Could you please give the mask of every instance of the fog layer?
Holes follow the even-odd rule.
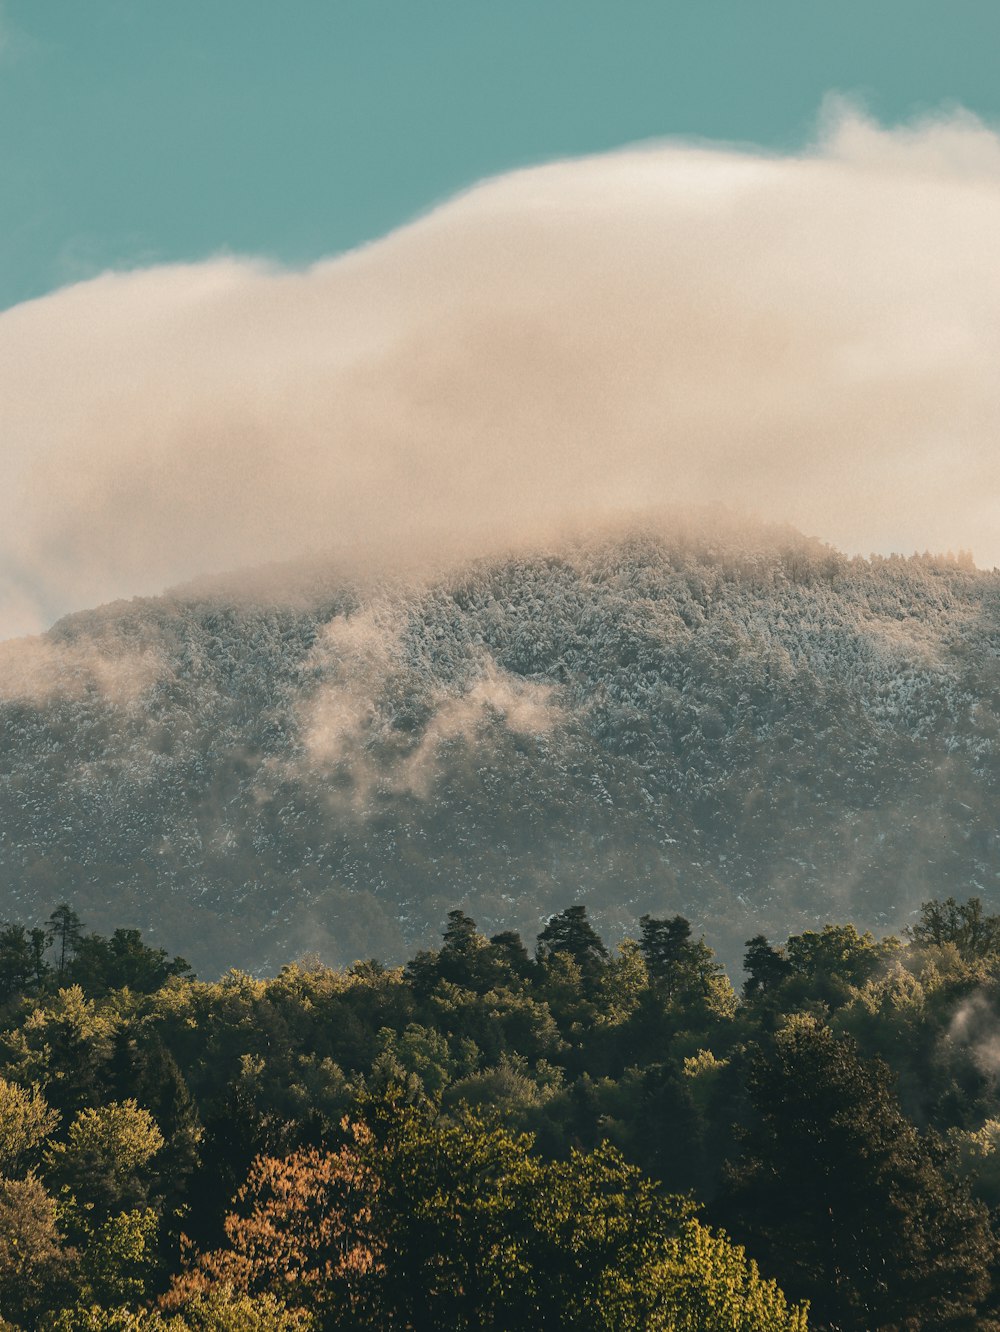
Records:
[[[813,148],[789,157],[675,142],[525,170],[487,182],[367,248],[296,273],[236,257],[102,276],[0,314],[0,635],[31,632],[68,608],[158,588],[202,571],[293,557],[305,548],[364,548],[393,557],[443,541],[452,553],[474,553],[526,530],[649,505],[719,502],[793,524],[849,550],[971,547],[980,565],[1000,562],[1000,137],[964,114],[889,131],[841,109]]]

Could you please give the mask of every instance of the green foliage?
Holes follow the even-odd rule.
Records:
[[[70,1201],[61,1207],[61,1220],[79,1248],[79,1279],[83,1303],[93,1302],[107,1308],[143,1300],[155,1265],[158,1218],[153,1208],[133,1209],[106,1216]]]
[[[869,931],[862,934],[852,925],[828,925],[820,931],[810,931],[789,938],[784,952],[800,994],[809,993],[834,1006],[846,1001],[852,990],[862,986],[884,968],[899,949],[899,942],[892,936],[878,941]]]
[[[625,939],[610,958],[602,976],[597,998],[598,1022],[609,1027],[619,1027],[626,1023],[638,1010],[649,987],[649,971],[643,958],[641,949],[635,940]]]
[[[500,1113],[506,1122],[521,1125],[534,1119],[533,1112],[543,1106],[557,1094],[563,1084],[562,1071],[541,1059],[532,1069],[523,1055],[509,1056],[504,1052],[496,1066],[474,1073],[451,1084],[443,1096],[444,1105],[450,1108],[460,1105],[483,1111],[491,1108]]]
[[[0,1173],[8,1176],[21,1174],[39,1163],[42,1148],[57,1126],[60,1117],[48,1106],[36,1083],[26,1088],[0,1078]]]
[[[493,1326],[617,1330],[709,1328],[710,1310],[725,1319],[714,1326],[794,1332],[805,1326],[804,1314],[789,1309],[774,1283],[763,1282],[741,1252],[690,1219],[690,1205],[678,1198],[667,1198],[609,1143],[590,1153],[572,1151],[565,1161],[542,1163],[530,1153],[531,1141],[473,1116],[449,1127],[431,1124],[411,1110],[393,1121],[377,1157],[384,1182],[376,1214],[391,1221],[383,1253],[382,1311],[393,1326],[455,1328]]]
[[[235,1293],[224,1287],[192,1299],[180,1314],[165,1316],[154,1310],[135,1311],[126,1307],[110,1308],[80,1303],[61,1312],[45,1324],[44,1332],[310,1332],[315,1324],[305,1311],[288,1309],[274,1296],[267,1294],[257,1296]]]
[[[39,1083],[49,1104],[61,1113],[69,1113],[98,1100],[118,1020],[117,1013],[86,998],[79,986],[70,986],[31,1005],[24,1020],[11,1031],[8,1040],[7,1072],[23,1085]]]
[[[421,1091],[436,1100],[449,1083],[474,1071],[478,1063],[478,1050],[473,1042],[463,1039],[450,1041],[439,1032],[416,1023],[409,1023],[401,1034],[384,1027],[378,1035],[380,1049],[373,1066],[373,1079],[383,1085],[405,1082],[409,1076],[414,1077]]]
[[[253,1296],[237,1293],[223,1287],[196,1297],[186,1304],[181,1315],[170,1319],[164,1326],[164,1332],[310,1332],[315,1325],[313,1319],[306,1311],[288,1308],[274,1295],[266,1293]],[[148,1332],[160,1332],[151,1327]]]
[[[661,1261],[672,1231],[690,1208],[680,1199],[664,1198],[653,1183],[607,1142],[586,1155],[573,1150],[566,1161],[554,1162],[542,1171],[538,1186],[533,1190],[530,1207],[533,1224],[534,1309],[538,1322],[527,1316],[520,1325],[603,1330],[669,1327],[659,1316],[663,1304],[671,1298],[668,1266]]]
[[[723,1233],[715,1234],[692,1218],[681,1225],[677,1238],[670,1240],[668,1256],[655,1278],[666,1294],[658,1313],[664,1328],[674,1332],[805,1332],[807,1325],[807,1306],[791,1306],[775,1282],[762,1279],[755,1262],[747,1259],[744,1248],[732,1244]]]
[[[386,1104],[375,1109],[375,1134],[366,1157],[381,1180],[374,1223],[381,1238],[381,1260],[384,1264],[375,1299],[387,1326],[468,1329],[494,1324],[526,1269],[526,1258],[514,1222],[522,1192],[530,1188],[535,1169],[528,1153],[529,1139],[468,1115],[455,1124],[436,1124],[415,1108]]]
[[[66,1139],[52,1144],[46,1156],[45,1175],[52,1184],[101,1217],[107,1217],[116,1210],[123,1210],[145,1201],[148,1164],[164,1145],[163,1136],[149,1112],[138,1106],[134,1099],[81,1110],[70,1125]]]
[[[538,937],[537,956],[541,963],[551,959],[571,959],[578,969],[584,992],[589,995],[594,991],[608,962],[608,951],[588,920],[586,906],[576,904],[551,917]]]
[[[940,947],[952,943],[965,960],[985,958],[1000,949],[1000,915],[987,915],[980,899],[974,896],[964,903],[958,903],[952,896],[942,902],[932,901],[921,904],[919,922],[907,930],[908,935],[916,944]]]
[[[486,939],[465,911],[450,912],[440,950],[423,950],[405,970],[364,962],[344,971],[302,963],[266,980],[235,971],[212,983],[172,974],[148,994],[137,983],[59,986],[56,966],[4,1010],[0,1057],[0,1308],[14,1326],[137,1332],[290,1327],[576,1329],[682,1332],[804,1332],[808,1301],[812,1326],[845,1332],[991,1332],[997,1326],[999,1251],[989,1210],[998,1205],[1000,952],[974,903],[966,909],[928,902],[922,922],[940,937],[883,938],[834,924],[775,944],[751,937],[742,1003],[707,945],[681,916],[643,917],[638,938],[608,952],[582,908],[569,908],[541,928],[535,960],[512,932]],[[82,932],[67,971],[88,951]]]
[[[894,1095],[888,1068],[879,1060],[862,1061],[853,1043],[811,1017],[792,1015],[769,1047],[758,1050],[747,1084],[756,1118],[747,1132],[742,1155],[732,1169],[733,1200],[745,1235],[765,1247],[786,1291],[810,1296],[819,1324],[871,1332],[906,1327],[943,1329],[965,1327],[988,1291],[988,1271],[998,1254],[985,1209],[945,1173],[943,1154],[934,1139],[923,1140],[903,1114]]]
[[[105,994],[114,989],[128,988],[139,993],[154,993],[171,977],[184,975],[190,971],[189,965],[180,957],[169,958],[166,950],[151,948],[143,942],[139,931],[134,929],[118,929],[107,939],[96,933],[77,936],[72,961],[66,969],[69,977],[90,995]]]
[[[137,1311],[122,1307],[108,1309],[96,1304],[89,1304],[78,1301],[74,1305],[64,1308],[47,1319],[43,1325],[45,1332],[169,1332],[175,1331],[158,1313],[145,1310]]]

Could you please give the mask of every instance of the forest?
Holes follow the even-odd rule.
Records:
[[[339,970],[306,956],[267,979],[234,970],[210,982],[129,927],[98,935],[65,903],[43,924],[0,927],[0,1308],[4,1328],[162,1332],[300,1329],[660,1329],[678,1332],[907,1332],[1000,1329],[1000,922],[977,898],[929,900],[899,938],[832,923],[773,944],[762,933],[747,940],[739,990],[684,916],[640,917],[631,937],[609,950],[580,904],[551,915],[531,947],[510,929],[487,937],[461,909],[449,912],[440,944],[393,968],[370,959]]]
[[[210,581],[69,616],[45,635],[0,646],[0,919],[37,920],[66,898],[97,931],[129,926],[185,955],[202,976],[237,966],[268,975],[309,949],[334,966],[372,955],[394,964],[433,944],[448,909],[461,905],[488,934],[514,928],[530,939],[567,901],[584,902],[604,937],[617,944],[641,915],[689,917],[735,974],[746,938],[759,931],[779,936],[843,918],[880,934],[912,922],[922,901],[974,893],[1000,911],[995,810],[1000,786],[1000,573],[976,570],[965,555],[853,558],[795,532],[705,514],[557,541],[419,576],[358,576],[326,558]]]

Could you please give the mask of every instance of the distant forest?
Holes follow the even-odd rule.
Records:
[[[67,617],[44,636],[0,645],[0,918],[37,921],[65,898],[100,932],[126,925],[185,955],[202,976],[236,965],[268,975],[308,950],[337,967],[371,955],[396,963],[434,942],[447,909],[462,906],[487,934],[514,927],[529,939],[568,901],[584,903],[604,937],[617,943],[643,914],[690,918],[735,975],[746,937],[760,930],[779,937],[844,918],[881,933],[912,923],[922,901],[975,894],[1000,911],[996,813],[1000,792],[1000,573],[976,570],[965,555],[851,558],[793,531],[701,516],[484,560],[419,578],[360,578],[326,560],[208,582]]]
[[[64,1332],[225,1332],[290,1329],[575,1329],[680,1332],[983,1332],[1000,1328],[1000,922],[978,899],[927,901],[901,939],[834,924],[791,936],[779,947],[760,934],[747,941],[740,993],[684,916],[641,917],[632,938],[610,951],[579,904],[552,915],[530,949],[509,929],[487,938],[461,909],[449,912],[442,942],[393,969],[370,960],[339,971],[308,959],[264,980],[235,970],[210,983],[130,928],[96,935],[64,903],[43,926],[0,928],[0,1308],[3,1327]]]

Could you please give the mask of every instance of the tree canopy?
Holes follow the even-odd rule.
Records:
[[[216,1332],[226,1328],[575,1329],[683,1332],[985,1332],[999,1328],[997,1210],[1000,1206],[1000,1116],[992,1035],[1000,1006],[1000,951],[980,908],[930,902],[903,941],[833,924],[773,944],[761,933],[748,940],[742,996],[737,995],[710,948],[684,917],[642,917],[635,939],[609,950],[578,903],[543,924],[533,953],[512,930],[487,938],[463,909],[448,913],[440,948],[421,950],[404,969],[367,961],[341,971],[305,962],[265,979],[234,971],[208,982],[128,930],[95,939],[77,919],[72,950],[51,930],[32,966],[10,969],[0,1012],[0,1311],[11,1328]],[[31,939],[30,930],[12,924],[2,937]]]

